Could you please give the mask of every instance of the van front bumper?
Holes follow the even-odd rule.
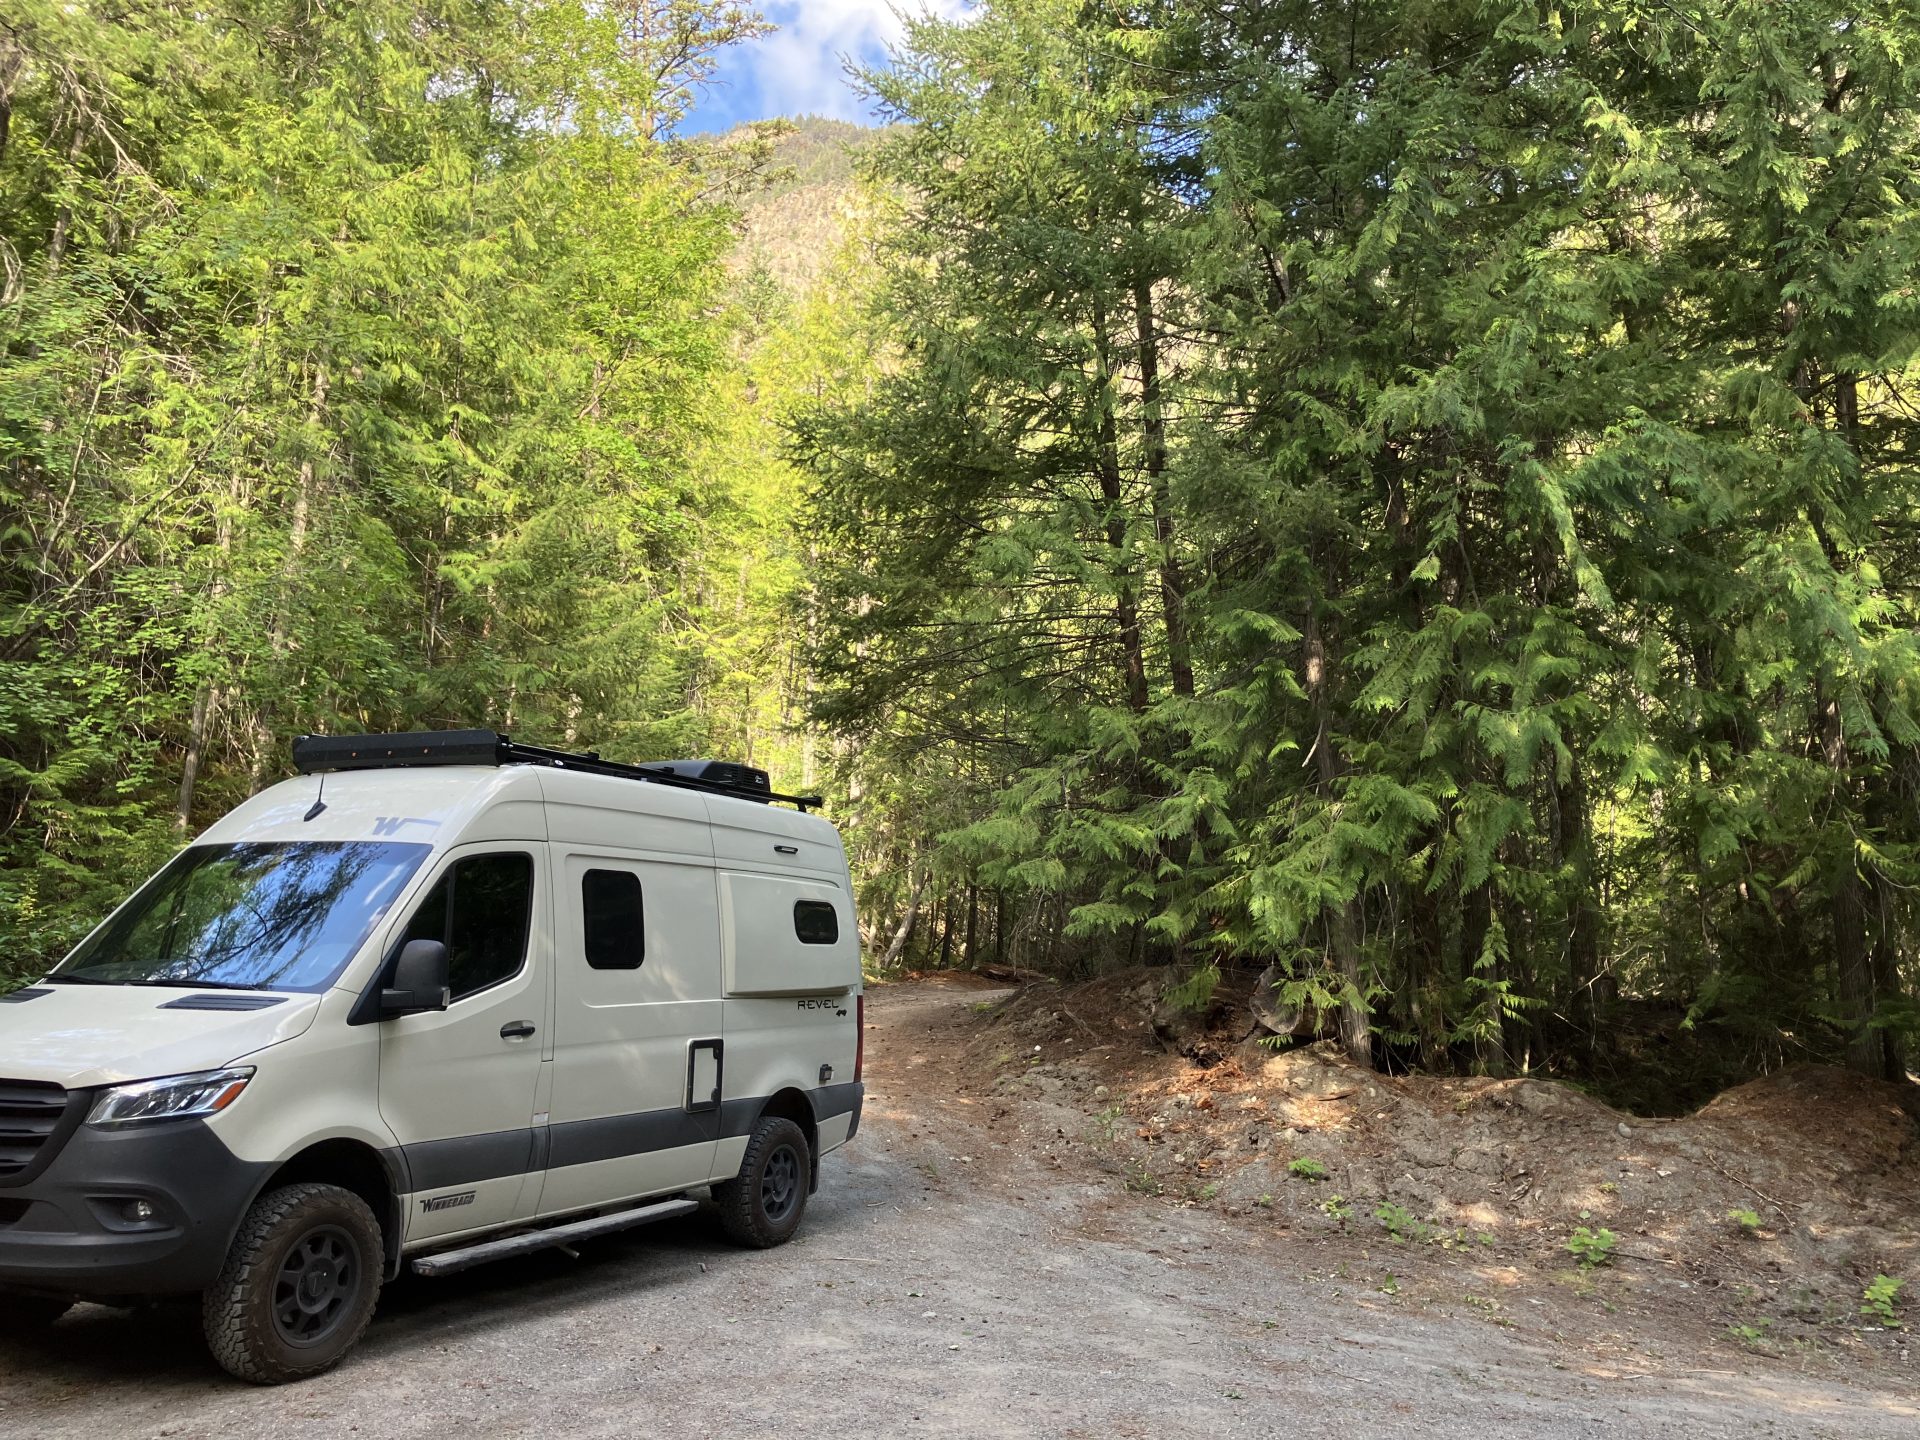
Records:
[[[74,1298],[127,1299],[188,1293],[208,1288],[217,1277],[242,1217],[273,1166],[238,1159],[203,1120],[177,1120],[121,1129],[77,1128],[45,1169],[23,1185],[0,1184],[0,1290]],[[138,1201],[152,1208],[150,1218],[138,1214]]]

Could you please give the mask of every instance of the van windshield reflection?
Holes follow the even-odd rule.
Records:
[[[194,846],[182,852],[46,977],[53,982],[318,991],[332,984],[430,851],[428,845],[381,842],[297,841]]]

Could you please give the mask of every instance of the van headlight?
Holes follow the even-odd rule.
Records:
[[[251,1066],[169,1077],[113,1087],[102,1092],[87,1118],[90,1125],[107,1127],[211,1115],[227,1108],[241,1095],[255,1073]]]

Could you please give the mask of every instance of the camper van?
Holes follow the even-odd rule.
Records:
[[[406,1268],[430,1276],[711,1207],[729,1237],[764,1248],[792,1237],[820,1180],[820,1158],[853,1138],[861,1117],[863,1004],[857,930],[844,848],[812,798],[772,794],[764,771],[719,761],[627,765],[513,742],[488,730],[296,740],[294,777],[253,796],[179,853],[40,982],[0,997],[0,1327],[47,1325],[81,1298],[111,1303],[197,1294],[213,1356],[240,1379],[275,1384],[326,1371],[361,1337],[384,1283]]]

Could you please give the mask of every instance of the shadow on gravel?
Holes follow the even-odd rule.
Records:
[[[609,1299],[638,1300],[657,1290],[670,1303],[675,1287],[747,1266],[792,1263],[804,1259],[803,1245],[765,1252],[746,1251],[723,1240],[712,1217],[704,1213],[585,1242],[574,1256],[553,1249],[429,1281],[406,1273],[386,1286],[366,1337],[342,1365],[345,1370],[360,1362],[405,1360],[408,1350],[475,1338],[495,1329],[586,1309]],[[185,1299],[126,1310],[84,1304],[41,1335],[0,1340],[0,1382],[17,1373],[79,1390],[97,1384],[159,1386],[204,1391],[208,1385],[247,1388],[223,1374],[205,1350],[197,1302]],[[831,1240],[855,1218],[847,1200],[823,1189],[811,1202],[802,1240]]]

